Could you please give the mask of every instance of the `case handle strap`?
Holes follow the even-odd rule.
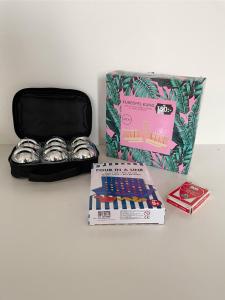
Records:
[[[29,181],[36,182],[51,182],[61,180],[75,176],[80,174],[81,172],[80,168],[77,165],[76,167],[68,169],[56,171],[54,172],[38,172],[38,171],[30,173],[29,176]]]

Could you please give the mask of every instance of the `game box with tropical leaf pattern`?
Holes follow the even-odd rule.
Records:
[[[201,101],[205,78],[201,77],[195,77],[164,75],[152,73],[146,73],[148,74],[118,71],[106,74],[106,88],[107,92],[106,107],[106,149],[108,156],[122,159],[130,161],[135,161],[163,169],[184,174],[188,173],[190,166],[195,140],[199,114]]]

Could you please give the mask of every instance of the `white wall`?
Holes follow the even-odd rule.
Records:
[[[26,87],[35,87],[50,86],[72,88],[83,90],[90,96],[93,104],[93,128],[92,137],[97,143],[99,134],[102,139],[104,128],[104,103],[105,99],[104,76],[106,72],[117,69],[140,71],[152,71],[184,75],[207,76],[207,82],[197,135],[197,143],[225,143],[225,18],[225,2],[171,2],[167,3],[163,2],[138,1],[134,2],[124,1],[111,3],[102,1],[64,2],[13,2],[9,2],[0,2],[0,143],[14,143],[17,139],[15,135],[12,123],[11,104],[13,96],[17,90]]]

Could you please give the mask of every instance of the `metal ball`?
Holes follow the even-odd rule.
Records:
[[[74,144],[79,141],[83,141],[89,143],[90,143],[90,141],[89,137],[83,136],[79,137],[77,137],[73,139],[71,143],[71,147],[73,147],[73,143]]]
[[[40,150],[41,148],[40,144],[39,144],[33,139],[27,138],[23,138],[25,139],[22,139],[18,142],[17,147],[18,148],[26,148],[24,147],[30,148],[34,150]]]
[[[45,143],[46,146],[52,143],[59,143],[65,145],[66,148],[66,143],[64,139],[59,137],[54,137],[50,139]]]
[[[49,144],[46,143],[44,147],[44,149],[46,149],[52,147],[60,147],[66,149],[67,148],[66,144],[62,143],[63,142],[55,141],[55,140],[48,143]]]
[[[19,147],[21,148],[18,148],[13,152],[12,159],[15,162],[23,164],[26,163],[38,162],[39,161],[39,157],[37,153],[33,149],[29,148],[25,148]]]
[[[64,149],[60,147],[50,147],[46,149],[45,149],[43,153],[43,158],[45,161],[52,162],[67,160],[68,160],[68,152]]]
[[[84,141],[86,140],[77,140],[77,141],[71,144],[71,148],[74,149],[79,146],[82,145],[87,146],[87,147],[91,145],[91,144],[88,140]]]
[[[89,140],[89,137],[85,136],[79,136],[75,138],[74,137],[74,141],[79,140]]]
[[[92,157],[96,156],[96,150],[91,146],[81,145],[79,146],[73,150],[71,155],[72,157],[72,159],[76,159],[80,160],[92,158]]]

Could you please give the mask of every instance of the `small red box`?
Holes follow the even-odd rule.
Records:
[[[186,182],[168,194],[167,198],[167,202],[189,214],[191,214],[196,211],[197,208],[201,206],[204,201],[208,198],[210,194],[208,189],[203,188],[196,185],[190,182]]]

